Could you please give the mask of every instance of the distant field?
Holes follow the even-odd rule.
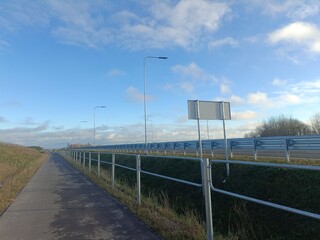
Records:
[[[28,148],[16,145],[0,143],[0,214],[5,210],[7,206],[11,203],[19,192],[25,185],[41,165],[47,156],[47,153],[36,147]]]

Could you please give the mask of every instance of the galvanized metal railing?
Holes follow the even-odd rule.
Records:
[[[256,162],[237,161],[215,160],[210,160],[207,158],[202,159],[198,158],[172,157],[164,156],[155,156],[135,154],[104,153],[94,152],[97,156],[97,160],[92,158],[92,152],[88,152],[77,150],[71,150],[70,153],[74,161],[86,167],[86,161],[88,160],[89,171],[91,172],[91,161],[97,161],[97,174],[100,178],[100,167],[101,163],[110,164],[112,167],[111,186],[115,188],[115,167],[125,168],[125,169],[136,172],[136,181],[137,185],[136,190],[136,198],[139,205],[141,204],[141,173],[177,182],[197,187],[202,187],[205,202],[206,218],[206,235],[207,240],[214,240],[213,231],[212,208],[211,192],[214,191],[226,195],[263,205],[289,212],[315,219],[320,220],[320,214],[310,212],[274,203],[244,195],[220,189],[214,186],[212,180],[212,169],[214,164],[221,164],[244,165],[260,167],[283,168],[303,170],[314,171],[320,171],[320,167],[316,166],[297,165]],[[198,183],[150,172],[141,169],[141,157],[145,157],[152,158],[152,157],[169,159],[168,158],[185,160],[188,161],[199,161],[201,168],[201,183]],[[134,156],[136,160],[136,168],[134,168],[115,163],[116,155]],[[111,154],[112,158],[111,162],[101,161],[101,154]]]
[[[301,156],[308,157],[303,151],[307,151],[313,154],[311,158],[320,159],[320,135],[307,135],[303,136],[288,136],[272,137],[250,138],[238,138],[228,139],[227,143],[230,156],[232,159],[235,154],[244,155],[253,155],[256,161],[258,158],[258,151],[261,156],[266,156],[266,153],[272,152],[274,157],[276,151],[279,157],[285,157],[286,161],[290,161],[291,153],[300,153]],[[148,153],[164,153],[166,156],[170,151],[173,155],[180,154],[185,155],[189,153],[195,153],[198,158],[199,154],[199,141],[178,141],[176,142],[170,142],[148,143]],[[77,149],[88,150],[103,150],[111,152],[118,152],[145,153],[145,144],[137,143],[139,144],[125,144],[109,145],[90,147],[83,147]],[[225,146],[224,139],[202,140],[202,148],[204,153],[209,154],[212,158],[216,153],[224,154]]]

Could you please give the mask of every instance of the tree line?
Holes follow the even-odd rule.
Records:
[[[252,132],[246,133],[244,137],[248,138],[253,137],[258,137],[281,136],[294,136],[309,135],[313,135],[320,134],[320,113],[315,113],[310,119],[308,124],[301,121],[291,116],[287,116],[283,115],[271,117],[265,120],[260,124]]]

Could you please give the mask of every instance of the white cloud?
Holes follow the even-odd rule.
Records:
[[[238,96],[234,95],[232,95],[229,100],[233,106],[233,104],[237,105],[245,103],[245,99],[242,98]]]
[[[257,118],[258,114],[255,112],[251,110],[246,110],[248,111],[240,112],[232,112],[232,119],[235,120],[244,120]]]
[[[272,97],[268,97],[267,93],[260,92],[252,93],[248,94],[247,98],[247,102],[252,105],[258,106],[266,108],[280,108],[285,107],[291,105],[295,105],[300,104],[306,101],[306,99],[304,99],[299,95],[289,92],[286,91],[284,92],[273,93],[276,95]]]
[[[36,145],[43,146],[43,142],[40,141],[44,139],[43,138],[44,134],[49,130],[49,122],[47,121],[45,122],[37,125],[33,127],[20,127],[8,129],[0,129],[0,134],[1,138],[0,141],[11,143],[14,143],[24,145]]]
[[[193,92],[196,87],[206,85],[206,87],[217,83],[217,79],[213,76],[207,73],[202,69],[196,64],[196,63],[192,62],[190,64],[184,65],[176,65],[171,68],[172,71],[177,74],[181,75],[182,79],[183,79],[180,83],[176,84],[177,87],[188,93],[189,93]]]
[[[302,22],[294,22],[273,32],[269,36],[269,41],[274,44],[279,43],[289,43],[289,44],[301,46],[311,52],[316,53],[320,53],[320,29],[315,25],[310,23]]]
[[[173,72],[186,76],[189,76],[195,79],[205,79],[206,77],[206,75],[203,71],[198,65],[193,62],[188,65],[184,66],[185,65],[176,65],[171,68]]]
[[[179,85],[180,88],[186,92],[191,93],[194,91],[194,85],[192,83],[188,82],[181,82]]]
[[[280,95],[278,100],[279,102],[279,104],[291,105],[292,104],[299,104],[303,102],[300,96],[290,93],[282,93],[284,94]]]
[[[259,92],[253,93],[248,94],[247,100],[249,104],[258,105],[264,105],[270,102],[268,98],[266,93],[262,92],[261,92],[257,91]]]
[[[195,47],[201,40],[206,38],[207,34],[211,34],[218,29],[222,18],[230,11],[228,4],[203,0],[181,0],[177,2],[169,1],[162,1],[152,2],[150,6],[152,20],[136,26],[144,27],[148,30],[145,44],[152,43],[150,44],[157,43],[163,46],[172,45],[172,43],[177,46],[188,49]],[[136,34],[140,34],[139,30]],[[130,26],[135,28],[135,25]]]
[[[51,33],[61,42],[81,46],[93,48],[101,48],[109,44],[118,44],[129,49],[152,48],[180,47],[186,49],[191,49],[199,47],[203,42],[208,41],[209,37],[218,29],[224,16],[231,11],[228,4],[204,0],[182,0],[176,1],[172,0],[160,1],[128,1],[124,6],[128,8],[119,9],[119,6],[111,1],[77,1],[73,0],[61,1],[50,0],[46,1],[40,1],[12,0],[5,4],[0,10],[0,25],[9,30],[15,30],[22,26],[27,26],[34,27],[38,26],[50,28]]]
[[[282,79],[276,78],[274,79],[273,79],[272,84],[273,86],[282,87],[280,86],[285,86],[287,83],[287,81]]]
[[[27,26],[32,27],[39,26],[43,26],[47,24],[49,20],[49,15],[48,10],[46,7],[46,3],[41,1],[15,0],[11,0],[13,1],[2,2],[0,8],[0,28],[2,25],[2,28],[10,31],[14,31],[22,26]]]
[[[291,19],[303,19],[317,15],[320,11],[320,5],[319,1],[315,0],[282,0],[284,1],[271,0],[265,1],[255,0],[250,1],[260,6],[263,8],[263,12],[266,14],[276,17],[277,16],[281,16],[285,15],[287,17]]]
[[[270,93],[268,94],[264,92],[260,92],[250,93],[247,96],[246,101],[242,101],[243,99],[237,96],[232,96],[230,99],[237,103],[243,104],[247,103],[251,105],[267,108],[283,108],[288,106],[297,105],[308,104],[312,104],[316,103],[320,101],[319,92],[320,94],[320,80],[310,81],[303,81],[295,83],[289,84],[285,82],[276,80],[274,81],[276,86],[284,87],[285,83],[285,88],[281,91]]]
[[[226,38],[213,41],[211,41],[208,43],[208,47],[210,50],[224,46],[228,45],[232,47],[234,47],[238,46],[238,41],[237,41],[234,39],[230,37],[228,37]]]
[[[107,14],[107,8],[99,1],[86,2],[82,1],[83,2],[68,0],[70,1],[57,1],[51,0],[47,2],[51,18],[54,19],[59,19],[61,25],[56,25],[52,30],[53,35],[57,37],[61,41],[65,43],[93,48],[99,48],[109,43],[112,43],[114,39],[113,36],[112,31],[105,20],[102,14]]]
[[[320,80],[317,80],[313,81],[305,81],[299,82],[290,86],[292,92],[296,94],[302,94],[306,97],[320,93]]]
[[[143,93],[140,92],[134,87],[131,86],[126,89],[126,96],[130,99],[136,102],[142,102],[144,101],[144,97]],[[154,97],[149,95],[146,95],[146,101],[149,101],[154,99]]]
[[[171,68],[172,71],[185,77],[190,77],[195,80],[206,81],[210,81],[216,83],[217,81],[214,77],[208,74],[195,63],[193,62],[189,63],[191,64],[185,65],[176,65]]]
[[[223,94],[227,94],[231,92],[230,86],[228,84],[224,84],[224,83],[220,85],[220,92]]]

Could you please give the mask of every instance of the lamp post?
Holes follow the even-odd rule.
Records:
[[[94,109],[94,149],[96,145],[95,142],[95,132],[96,134],[95,127],[95,112],[96,108],[106,108],[106,106],[95,106]]]
[[[78,125],[78,142],[80,146],[80,127],[81,123],[85,123],[88,121],[80,121]]]
[[[147,79],[146,68],[146,63],[148,59],[156,59],[165,60],[169,57],[159,56],[148,56],[144,58],[144,66],[143,64],[144,70],[144,119],[145,141],[145,153],[148,154],[147,143],[148,143],[147,138],[147,113],[146,96]]]

